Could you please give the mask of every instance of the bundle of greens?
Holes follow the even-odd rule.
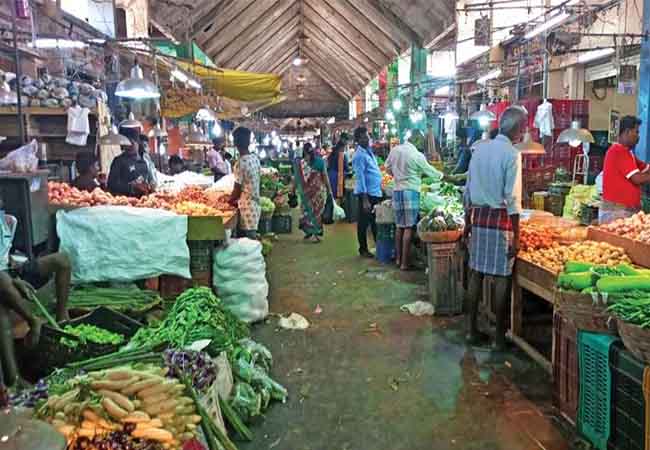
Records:
[[[260,204],[261,210],[264,215],[272,216],[274,212],[276,207],[273,201],[270,199],[266,197],[261,197],[260,200]]]
[[[202,287],[187,290],[177,298],[175,303],[164,319],[158,324],[140,329],[128,344],[128,348],[137,348],[141,346],[156,346],[160,344],[166,344],[174,348],[184,348],[199,340],[211,340],[206,350],[209,354],[215,357],[223,351],[231,352],[239,340],[248,336],[249,332],[248,326],[225,308],[221,301],[217,298],[209,288]]]
[[[607,310],[611,312],[622,321],[645,328],[650,328],[650,294],[645,293],[645,296],[639,296],[618,298]]]
[[[139,313],[147,311],[162,302],[160,296],[156,291],[142,290],[133,285],[117,288],[100,287],[92,285],[86,285],[74,289],[70,294],[68,305],[70,309],[92,310],[98,307],[103,306],[120,312],[129,311]]]
[[[71,335],[76,336],[79,340],[70,339],[63,336],[60,340],[61,344],[71,348],[76,348],[80,345],[86,345],[87,343],[121,345],[124,341],[124,336],[119,334],[113,333],[104,329],[92,325],[82,324],[77,326],[67,325],[63,330],[64,332]]]
[[[435,208],[429,215],[428,215],[422,219],[418,225],[418,232],[441,232],[462,229],[464,226],[464,220],[462,214],[460,214],[447,207]]]

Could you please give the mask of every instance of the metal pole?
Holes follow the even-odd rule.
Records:
[[[646,161],[650,161],[650,106],[647,104],[650,99],[650,39],[649,35],[650,31],[650,0],[643,0],[643,32],[645,36],[642,41],[641,47],[640,64],[640,73],[639,77],[637,107],[638,117],[642,120],[642,124],[640,128],[640,140],[636,148],[636,152],[640,158]]]
[[[17,14],[15,1],[11,0],[8,0],[12,15],[13,44],[15,53],[14,57],[16,69],[16,80],[17,102],[17,120],[20,144],[24,146],[25,140],[23,118],[21,76],[22,77],[20,61],[20,53],[17,41]]]

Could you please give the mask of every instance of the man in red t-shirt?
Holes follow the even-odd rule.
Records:
[[[618,141],[611,146],[606,153],[603,172],[603,199],[599,212],[599,220],[600,224],[612,222],[617,219],[631,216],[641,210],[641,185],[650,182],[650,165],[638,159],[634,154],[634,148],[639,141],[639,127],[642,121],[633,116],[626,116],[620,120],[619,136]]]

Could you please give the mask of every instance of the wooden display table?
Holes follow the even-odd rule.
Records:
[[[552,375],[552,362],[523,338],[523,301],[522,290],[528,290],[553,306],[556,293],[557,276],[546,270],[527,261],[517,258],[515,268],[513,275],[511,309],[511,328],[507,335],[508,338],[544,368],[548,372]]]

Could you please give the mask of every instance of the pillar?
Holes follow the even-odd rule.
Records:
[[[637,106],[638,116],[642,121],[640,137],[640,141],[636,148],[636,152],[640,158],[646,161],[650,161],[650,58],[650,0],[643,0],[643,32],[646,36],[642,39],[640,63],[640,70],[638,86],[638,95]]]

